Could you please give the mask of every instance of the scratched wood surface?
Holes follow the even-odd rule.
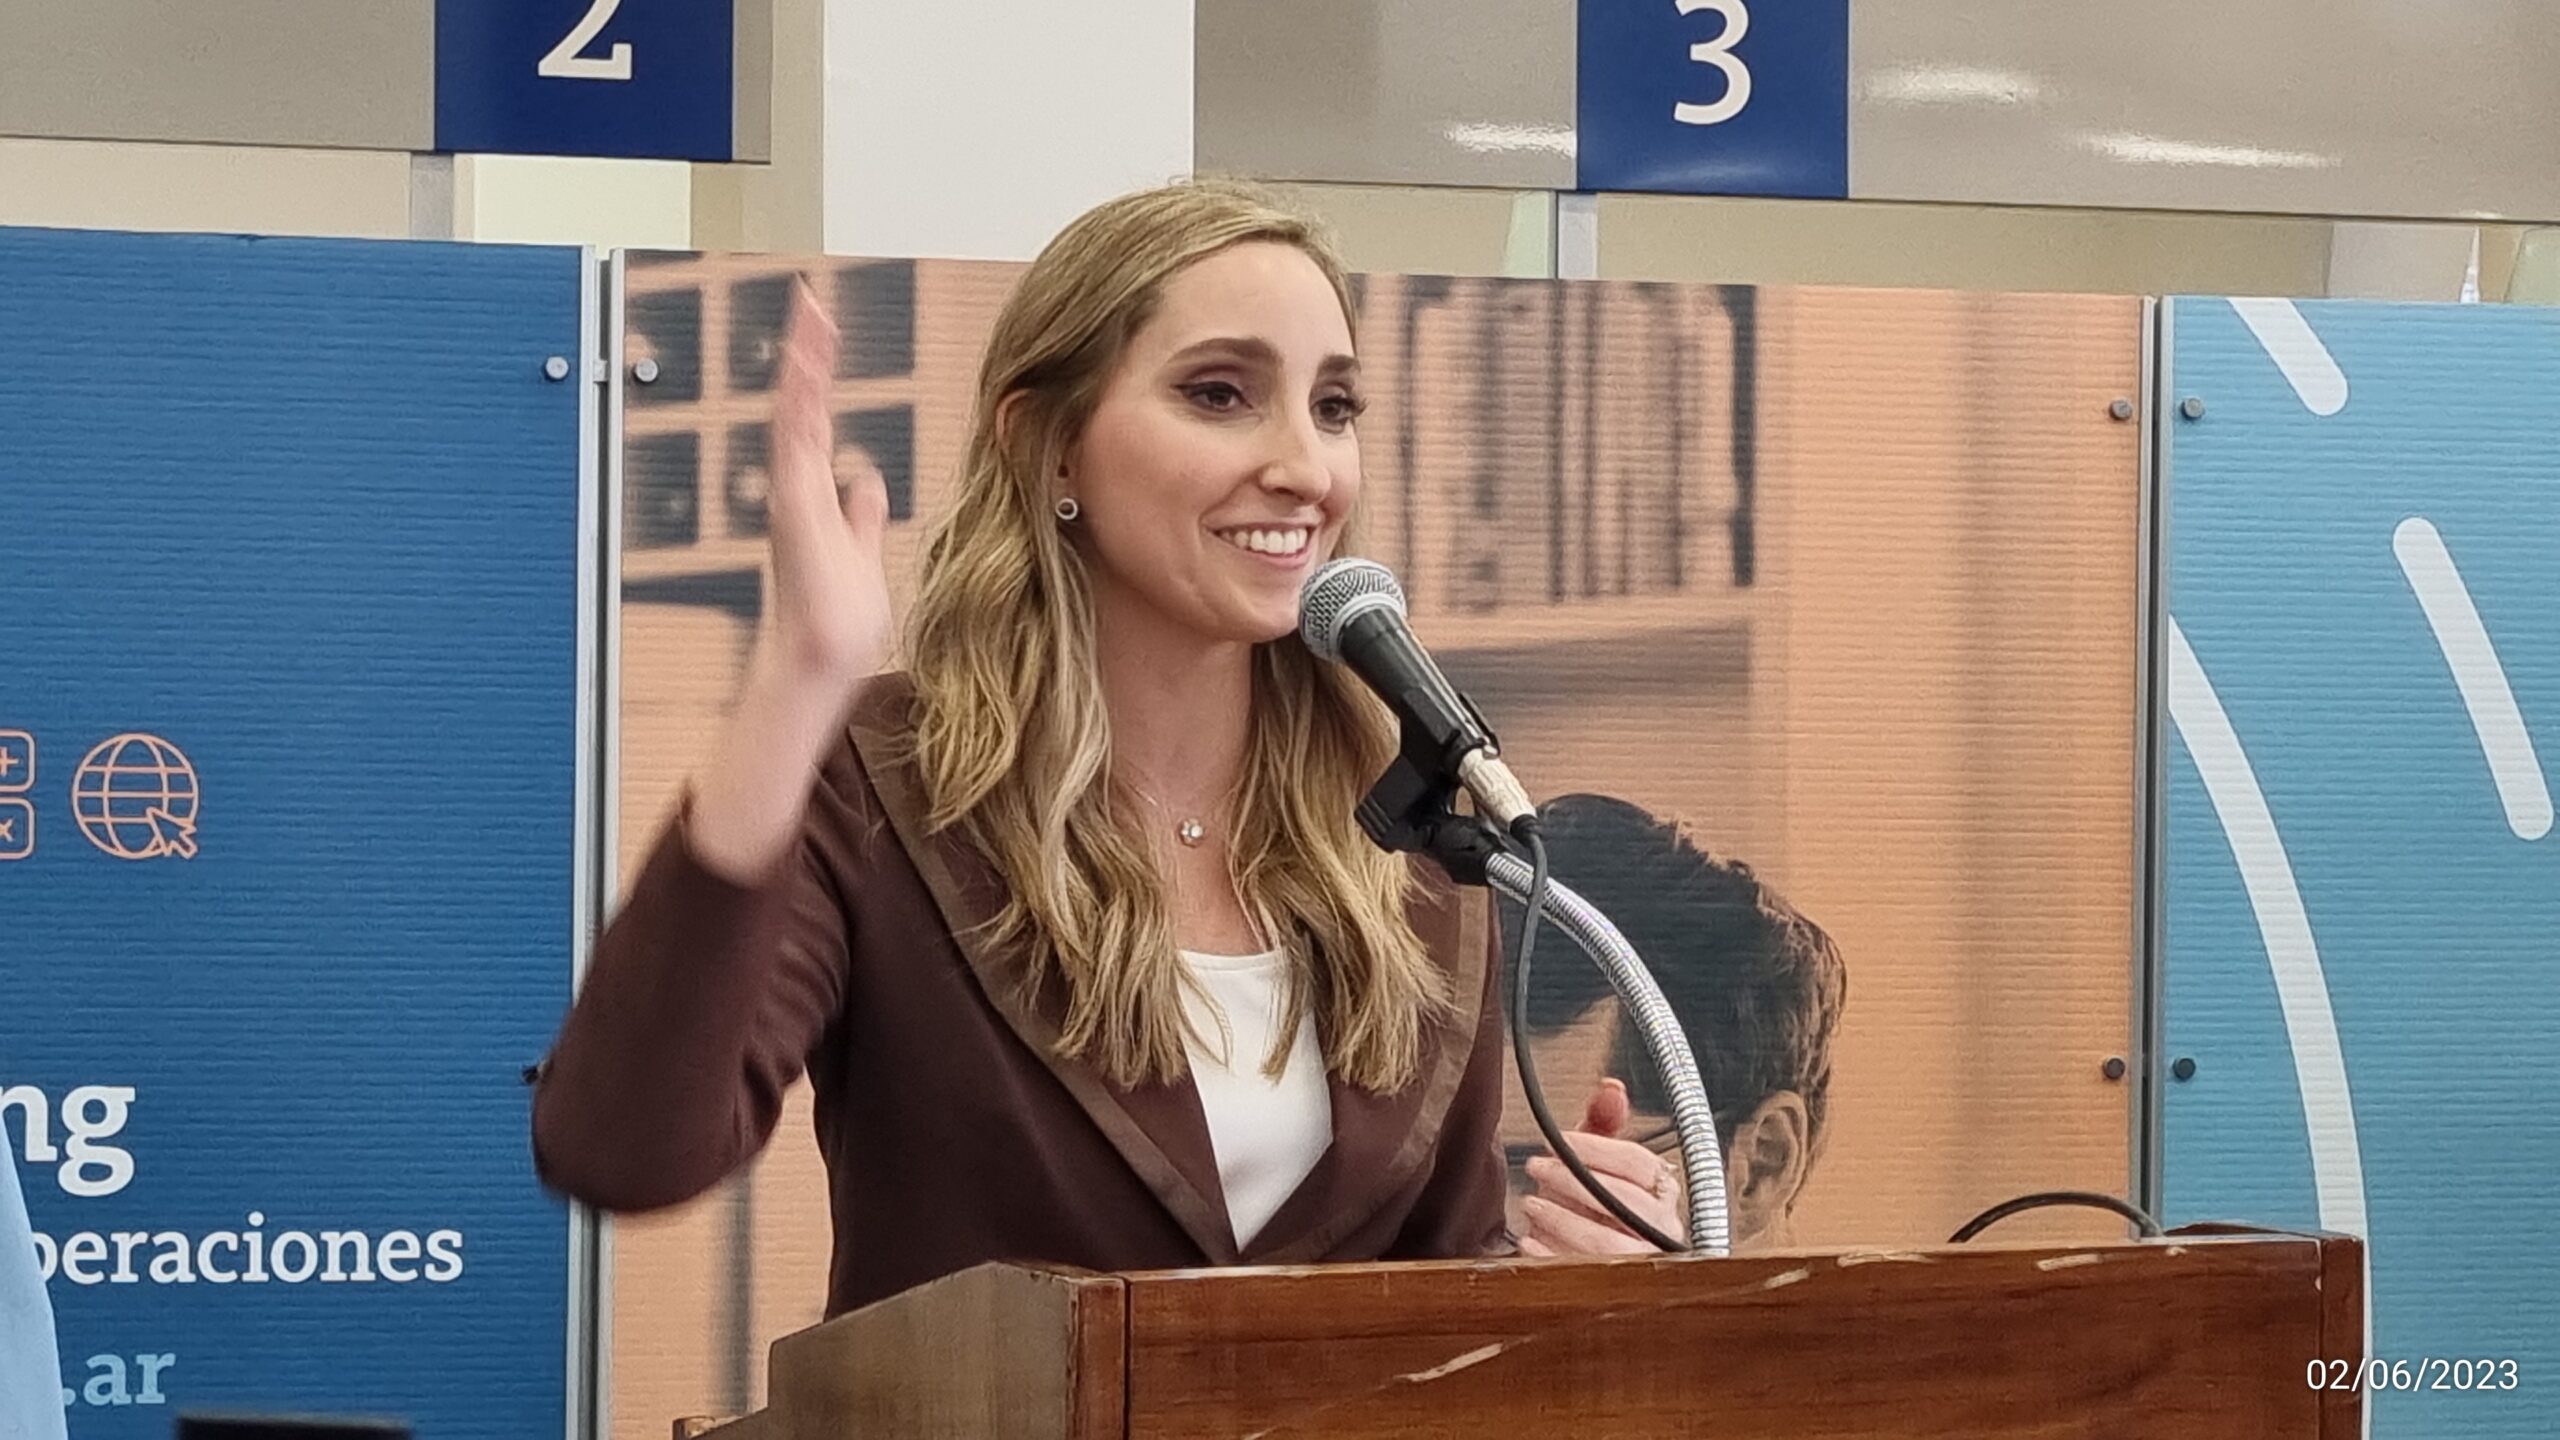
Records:
[[[2362,1354],[2361,1247],[2338,1237],[2242,1235],[2075,1247],[1985,1244],[1918,1251],[1804,1251],[1719,1260],[1531,1261],[1089,1275],[982,1266],[778,1344],[768,1435],[1156,1437],[1465,1437],[1486,1440],[1492,1426],[1540,1425],[1571,1436],[1648,1437],[1711,1433],[1852,1440],[2048,1440],[2082,1436],[2121,1440],[2350,1440],[2359,1433],[2356,1400],[2307,1389],[2307,1362]]]
[[[1512,1263],[1129,1281],[1129,1435],[1482,1436],[1487,1425],[1547,1422],[1575,1435],[1666,1436],[1716,1431],[1757,1436],[1896,1437],[2313,1437],[2342,1418],[2304,1385],[2305,1362],[2339,1343],[2324,1299],[2322,1245],[2308,1239],[2060,1249],[2028,1247],[1571,1264]]]

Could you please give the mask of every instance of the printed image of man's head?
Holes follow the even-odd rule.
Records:
[[[1606,914],[1638,952],[1678,1017],[1700,1068],[1724,1153],[1734,1248],[1776,1247],[1791,1243],[1790,1220],[1826,1136],[1832,1046],[1846,999],[1846,964],[1831,937],[1754,875],[1744,862],[1709,854],[1673,824],[1615,797],[1573,793],[1540,809],[1553,877]],[[1559,930],[1548,927],[1535,953],[1526,1018],[1543,1092],[1560,1127],[1578,1128],[1587,1099],[1607,1077],[1627,1085],[1635,1114],[1624,1134],[1669,1154],[1677,1150],[1666,1097],[1637,1031],[1604,977]],[[1506,1117],[1505,1140],[1515,1170],[1546,1148],[1524,1107]],[[1518,956],[1522,907],[1503,905],[1505,956]]]

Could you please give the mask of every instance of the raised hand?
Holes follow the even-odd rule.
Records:
[[[796,285],[777,381],[771,428],[772,475],[768,506],[774,624],[764,643],[772,649],[761,669],[786,680],[843,695],[882,666],[894,648],[895,623],[882,556],[889,513],[886,490],[877,472],[864,466],[839,505],[833,461],[834,439],[830,395],[838,348],[838,332],[805,282]]]
[[[814,770],[841,738],[842,722],[860,684],[884,666],[894,650],[895,625],[883,557],[888,505],[882,478],[867,467],[838,506],[830,396],[837,354],[836,329],[805,284],[796,287],[777,382],[771,426],[772,477],[768,500],[772,622],[760,639],[742,691],[712,762],[695,780],[687,838],[697,858],[738,883],[756,883],[770,874],[797,834]]]

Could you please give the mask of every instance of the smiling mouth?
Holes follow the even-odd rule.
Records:
[[[1280,558],[1286,558],[1302,554],[1310,543],[1313,531],[1304,527],[1290,528],[1249,528],[1214,531],[1220,539],[1233,546],[1253,553]]]

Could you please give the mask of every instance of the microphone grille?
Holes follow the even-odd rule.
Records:
[[[1385,607],[1401,618],[1406,614],[1405,596],[1390,570],[1374,561],[1351,556],[1330,561],[1311,575],[1302,587],[1300,602],[1300,636],[1307,647],[1320,658],[1331,661],[1340,659],[1339,642],[1345,629],[1359,614]]]

